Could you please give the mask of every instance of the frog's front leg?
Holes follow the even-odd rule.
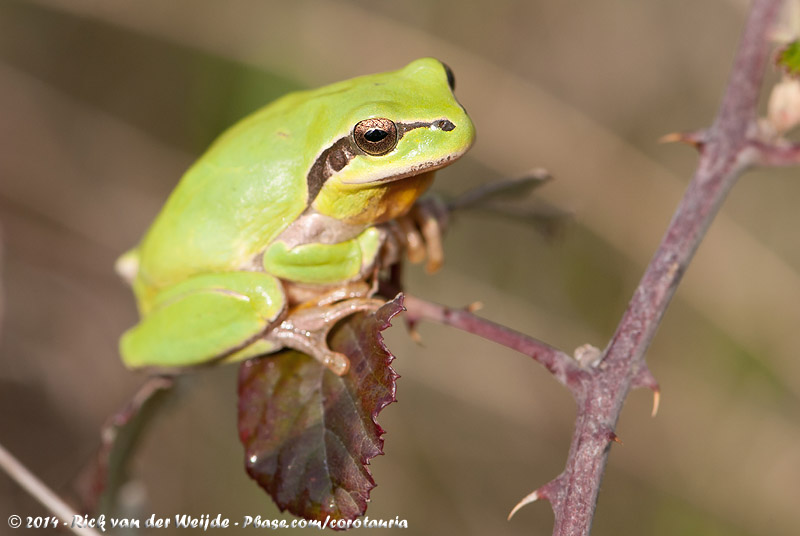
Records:
[[[277,322],[286,309],[286,302],[281,283],[276,277],[262,272],[239,271],[196,275],[161,291],[138,324],[125,333],[119,343],[123,361],[128,368],[156,368],[162,370],[174,370],[231,358],[242,359],[278,349],[275,344],[263,339],[265,333]]]
[[[384,224],[389,236],[384,247],[382,263],[386,266],[399,262],[404,251],[410,262],[417,264],[427,259],[425,268],[428,273],[434,273],[440,269],[444,260],[444,252],[442,242],[442,236],[448,222],[448,210],[442,201],[435,197],[431,197],[417,202],[408,213]]]

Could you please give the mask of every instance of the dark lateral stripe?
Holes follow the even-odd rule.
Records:
[[[312,166],[307,176],[308,199],[307,206],[311,205],[330,176],[344,168],[356,155],[350,139],[350,134],[339,139],[327,149],[321,153]],[[430,122],[422,122],[396,123],[398,135],[398,142],[406,132],[419,128],[428,128],[434,125],[445,131],[452,131],[456,126],[446,118]]]
[[[312,166],[307,176],[308,198],[307,204],[310,206],[329,177],[334,173],[339,171],[344,168],[355,155],[351,146],[349,136],[345,136],[338,140],[326,150],[322,152]]]

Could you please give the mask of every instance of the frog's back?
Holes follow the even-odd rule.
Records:
[[[307,154],[293,107],[307,100],[302,92],[285,96],[239,122],[219,137],[207,151],[183,176],[138,247],[138,286],[153,289],[162,288],[196,273],[227,271],[251,267],[256,255],[305,209],[307,201],[305,174],[315,155]]]

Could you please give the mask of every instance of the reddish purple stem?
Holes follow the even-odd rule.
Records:
[[[417,318],[429,318],[481,335],[530,356],[553,372],[559,380],[570,388],[578,403],[577,420],[565,469],[559,476],[537,490],[537,497],[549,499],[555,513],[554,535],[589,535],[610,444],[616,437],[614,430],[630,387],[658,388],[644,361],[645,353],[682,276],[727,193],[744,170],[755,164],[784,164],[798,163],[800,149],[792,145],[759,145],[752,142],[752,134],[757,130],[756,113],[763,76],[769,53],[767,35],[777,16],[782,0],[754,0],[720,109],[712,126],[703,132],[698,167],[654,256],[644,274],[599,364],[593,368],[581,368],[568,356],[544,343],[462,311],[451,310],[408,297],[409,312]]]
[[[430,320],[466,331],[517,351],[532,358],[544,366],[563,384],[575,391],[587,373],[579,367],[578,363],[567,354],[539,340],[504,326],[477,316],[466,310],[453,309],[405,294],[404,303],[407,310],[407,320],[412,325],[421,319]]]
[[[748,146],[748,135],[755,124],[758,100],[769,49],[767,38],[781,4],[781,0],[756,0],[753,4],[727,88],[716,120],[707,132],[696,172],[606,351],[601,366],[586,385],[586,391],[580,396],[577,422],[561,487],[551,500],[556,514],[554,535],[581,535],[589,533],[610,442],[608,432],[613,431],[634,377],[644,364],[644,355],[681,278],[720,205],[742,171],[754,162],[755,155]]]

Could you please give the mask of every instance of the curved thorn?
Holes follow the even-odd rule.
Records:
[[[653,391],[653,403],[651,417],[655,417],[658,411],[660,402],[660,386],[646,364],[643,364],[633,378],[632,383],[632,388],[646,388]]]
[[[408,332],[409,336],[414,343],[420,346],[424,346],[423,344],[422,337],[419,332],[415,325],[408,325]]]
[[[531,493],[518,502],[512,509],[508,515],[507,520],[510,520],[515,514],[519,510],[524,506],[531,503],[535,502],[541,498],[539,495],[539,490],[536,490]]]
[[[466,306],[464,309],[470,313],[475,313],[480,310],[484,307],[484,304],[480,301],[474,301]]]
[[[660,401],[660,390],[657,386],[653,390],[653,403],[651,415],[653,418],[657,415],[659,407]]]
[[[632,388],[639,388],[641,387],[653,390],[659,390],[659,385],[649,368],[646,364],[642,364],[634,376],[632,382]]]
[[[664,135],[658,141],[661,143],[669,143],[680,142],[694,147],[699,150],[706,143],[706,132],[702,129],[701,131],[687,132],[675,132]]]

